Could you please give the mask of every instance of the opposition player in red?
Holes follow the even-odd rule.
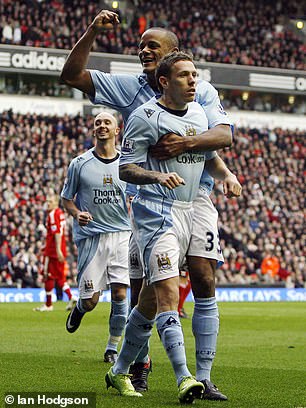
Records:
[[[186,267],[180,270],[179,273],[179,298],[178,309],[179,317],[182,318],[188,318],[188,316],[183,307],[185,301],[191,290],[191,282],[189,277],[189,273],[187,269],[187,264]]]
[[[58,196],[53,192],[47,196],[48,214],[46,227],[47,229],[46,242],[43,255],[44,255],[43,270],[46,295],[46,303],[41,306],[33,310],[42,312],[49,311],[53,311],[52,298],[52,293],[55,283],[67,294],[69,301],[66,310],[71,310],[76,303],[76,298],[73,297],[65,276],[65,259],[67,254],[66,250],[65,229],[65,217],[64,212],[58,207]]]

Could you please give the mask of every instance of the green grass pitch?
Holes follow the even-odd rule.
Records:
[[[150,390],[140,399],[128,399],[118,396],[115,389],[106,390],[104,376],[110,366],[102,361],[108,334],[108,319],[110,304],[100,303],[96,310],[86,315],[79,330],[73,334],[65,333],[65,322],[67,315],[64,302],[54,304],[55,312],[41,313],[31,311],[36,304],[30,303],[0,304],[1,331],[0,386],[0,406],[4,406],[3,394],[9,392],[95,392],[97,396],[97,407],[136,407],[172,407],[179,406],[175,378],[155,329],[151,340],[151,354],[153,362],[153,372],[150,376],[149,382]],[[221,322],[221,328],[218,340],[218,350],[212,373],[212,379],[229,398],[229,402],[196,401],[195,405],[199,407],[256,408],[289,408],[306,407],[306,303],[219,303]],[[187,356],[191,372],[195,373],[194,342],[191,330],[191,319],[182,321],[184,331]],[[187,303],[185,308],[190,315],[192,312],[192,303]]]

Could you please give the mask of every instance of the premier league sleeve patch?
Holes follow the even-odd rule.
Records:
[[[135,142],[134,140],[130,140],[124,139],[122,145],[122,149],[121,149],[123,153],[133,153],[135,150]]]

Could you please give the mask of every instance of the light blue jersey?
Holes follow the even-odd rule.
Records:
[[[95,104],[101,104],[119,111],[122,115],[125,123],[134,110],[154,96],[158,96],[148,83],[146,78],[146,74],[136,75],[113,75],[96,70],[90,70],[91,77],[95,88],[95,97],[89,99]],[[208,122],[208,129],[220,124],[232,125],[231,121],[222,106],[216,89],[208,82],[203,80],[199,80],[196,87],[196,94],[195,99],[202,107],[206,115],[203,115],[203,120]],[[209,194],[213,188],[214,182],[212,178],[205,170],[201,179],[201,185],[203,185]]]
[[[97,234],[130,230],[129,218],[125,198],[125,193],[126,183],[119,179],[119,168],[118,170],[119,152],[116,158],[109,160],[99,158],[95,153],[94,147],[83,154],[73,159],[69,165],[67,177],[62,191],[61,196],[67,200],[71,200],[75,199],[75,204],[80,211],[88,211],[94,219],[86,226],[81,227],[76,220],[74,220],[73,229],[73,235],[76,243],[80,240]]]
[[[175,172],[185,180],[185,184],[171,190],[158,184],[149,184],[141,185],[139,189],[139,195],[189,202],[193,201],[198,192],[200,179],[204,168],[205,159],[211,159],[216,156],[215,152],[198,153],[192,152],[186,152],[176,157],[166,160],[158,160],[151,156],[149,151],[149,147],[155,145],[161,136],[171,132],[179,135],[192,137],[207,130],[208,126],[208,122],[201,106],[196,102],[189,103],[187,111],[174,111],[166,108],[158,103],[154,96],[150,101],[135,110],[130,116],[126,125],[124,137],[122,144],[120,160],[120,165],[129,164],[140,164],[144,169],[166,173]]]

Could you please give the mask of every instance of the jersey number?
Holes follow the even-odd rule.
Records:
[[[207,252],[208,251],[212,251],[214,248],[214,234],[210,231],[206,233],[207,240],[207,244],[205,248]],[[218,243],[217,250],[219,254],[222,252],[220,245],[219,236],[219,234],[218,233],[217,238]]]

